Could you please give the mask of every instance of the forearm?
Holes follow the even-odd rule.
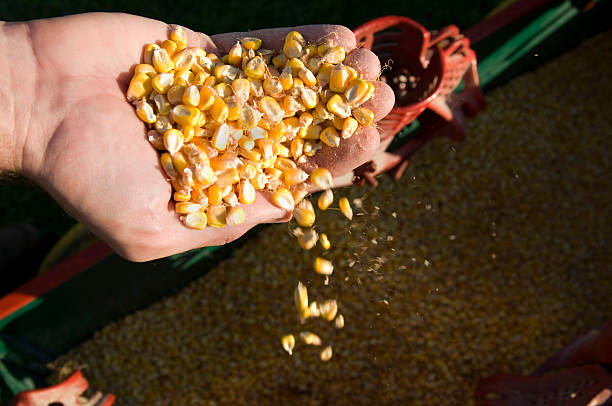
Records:
[[[40,118],[42,114],[37,102],[40,96],[38,92],[38,70],[30,33],[30,23],[2,23],[0,25],[0,143],[0,174],[15,173],[28,177],[33,177],[41,154],[43,142]]]

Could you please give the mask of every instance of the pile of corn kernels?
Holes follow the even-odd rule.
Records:
[[[343,64],[346,52],[343,47],[331,43],[307,44],[300,32],[292,31],[286,35],[282,52],[263,48],[261,39],[250,37],[242,38],[221,58],[198,47],[187,47],[187,35],[181,27],[177,27],[162,44],[149,44],[145,47],[142,64],[137,65],[127,91],[127,99],[134,104],[138,116],[150,129],[147,135],[152,145],[161,152],[161,165],[174,189],[175,210],[185,225],[195,229],[241,224],[246,219],[241,205],[254,203],[258,189],[273,192],[272,201],[278,206],[291,211],[308,193],[307,179],[315,187],[330,187],[331,182],[323,183],[330,174],[325,170],[309,175],[300,167],[324,145],[336,148],[342,140],[351,137],[359,127],[372,125],[374,113],[361,105],[373,96],[375,88],[373,84],[362,79],[361,74],[351,67]]]
[[[64,373],[51,377],[54,384],[80,366],[94,388],[118,394],[117,405],[268,405],[291,404],[322,405],[472,405],[473,390],[478,380],[499,372],[529,374],[540,362],[578,335],[608,320],[612,303],[610,232],[612,225],[612,125],[610,121],[612,82],[606,80],[612,55],[612,30],[588,41],[579,48],[488,94],[488,109],[472,120],[465,142],[456,144],[446,139],[434,140],[413,156],[401,182],[383,176],[377,189],[352,187],[347,192],[355,213],[351,222],[333,211],[317,212],[317,231],[326,233],[335,248],[327,253],[321,243],[308,251],[295,248],[292,223],[267,227],[234,252],[233,256],[182,291],[110,325],[56,361]],[[347,322],[339,335],[336,325],[315,317],[303,325],[295,316],[293,303],[288,299],[300,279],[312,300],[335,297],[343,299],[337,306]],[[335,345],[332,360],[320,362],[320,348],[297,343],[291,357],[277,343],[289,330],[302,331],[316,330]],[[313,254],[334,261],[334,278],[325,286],[311,271]]]

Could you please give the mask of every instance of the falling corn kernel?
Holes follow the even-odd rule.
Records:
[[[294,335],[290,334],[282,337],[281,342],[283,349],[291,355],[293,350],[295,346],[295,340]]]
[[[314,264],[314,268],[317,273],[324,275],[331,275],[333,272],[334,267],[331,261],[325,259],[318,256],[315,260]]]
[[[344,216],[351,220],[353,216],[353,212],[349,202],[347,198],[346,197],[342,197],[339,201],[339,206],[341,211]]]
[[[316,244],[318,239],[318,235],[314,229],[308,229],[308,230],[300,232],[297,238],[298,239],[298,243],[303,250],[309,250],[313,248]]]
[[[309,227],[313,225],[315,220],[315,215],[314,208],[312,204],[309,200],[305,199],[298,203],[293,212],[293,216],[301,227]]]
[[[335,320],[335,327],[338,329],[342,329],[344,326],[344,317],[342,314],[338,314]]]
[[[331,189],[328,189],[323,192],[320,195],[318,199],[318,205],[319,209],[323,210],[327,210],[327,209],[333,202],[334,196],[333,198],[333,193]]]
[[[332,346],[326,346],[320,353],[320,359],[325,362],[329,361],[332,357]]]
[[[325,250],[329,250],[331,246],[330,242],[326,234],[325,233],[321,233],[320,235],[320,239],[321,245]]]
[[[331,322],[336,316],[338,309],[337,301],[335,299],[331,299],[323,302],[319,304],[319,306],[321,317]]]
[[[309,305],[308,300],[308,295],[307,288],[299,281],[294,293],[294,301],[296,308],[298,312],[302,312],[308,309]]]
[[[305,331],[300,333],[300,337],[303,342],[308,345],[318,346],[322,345],[322,341],[320,337],[312,332]]]

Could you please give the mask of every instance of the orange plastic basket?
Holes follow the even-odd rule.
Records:
[[[400,16],[385,16],[365,23],[354,30],[358,46],[372,50],[379,57],[382,66],[390,65],[391,69],[382,71],[385,77],[391,77],[406,72],[419,79],[415,88],[408,92],[407,97],[396,97],[396,104],[388,116],[378,123],[381,130],[381,139],[393,136],[425,110],[441,91],[445,67],[445,63],[440,52],[435,45],[439,41],[440,35],[432,37],[430,32],[416,22],[406,17]],[[448,27],[439,33],[443,35]]]

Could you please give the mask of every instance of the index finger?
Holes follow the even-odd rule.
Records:
[[[348,52],[356,47],[356,40],[353,32],[344,26],[327,24],[321,24],[319,25],[310,25],[264,29],[247,32],[237,32],[212,35],[211,38],[220,50],[227,53],[232,46],[240,39],[246,37],[255,37],[262,40],[262,47],[269,49],[279,50],[283,47],[285,36],[292,31],[297,31],[301,33],[307,43],[317,43],[330,42],[335,45],[340,45]]]

